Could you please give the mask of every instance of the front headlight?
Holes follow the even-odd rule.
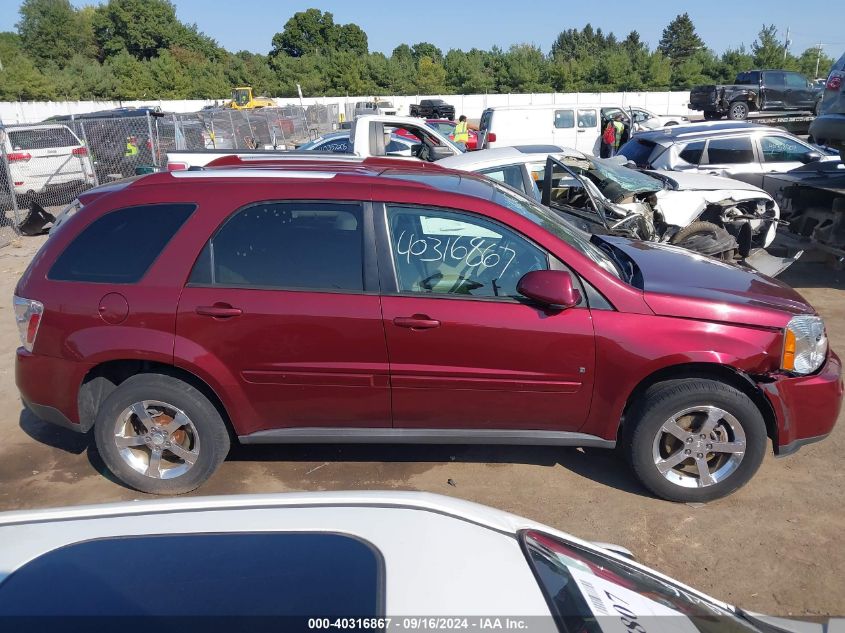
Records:
[[[785,370],[804,375],[812,373],[819,369],[825,361],[828,347],[828,342],[822,317],[801,315],[793,317],[786,327],[781,367]]]

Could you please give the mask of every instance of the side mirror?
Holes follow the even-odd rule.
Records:
[[[528,272],[518,281],[517,292],[523,296],[536,301],[549,307],[564,309],[573,307],[579,304],[581,300],[581,292],[574,287],[570,273],[565,271],[543,270]]]
[[[802,163],[807,164],[820,161],[822,157],[820,153],[815,151],[809,151],[802,155],[801,160]]]
[[[454,155],[452,150],[448,146],[439,145],[431,147],[431,160],[436,161],[441,159],[450,157]]]

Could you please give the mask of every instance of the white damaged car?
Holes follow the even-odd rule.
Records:
[[[771,257],[764,250],[774,239],[781,211],[774,199],[762,189],[744,182],[715,176],[664,171],[642,171],[626,166],[624,158],[599,159],[575,150],[549,145],[532,145],[489,149],[443,159],[437,164],[450,168],[481,173],[535,197],[567,218],[570,222],[591,233],[610,233],[643,240],[670,243],[727,261],[741,260],[764,273],[775,276],[794,260]]]

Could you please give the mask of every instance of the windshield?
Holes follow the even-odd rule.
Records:
[[[661,191],[664,187],[661,181],[641,172],[629,168],[619,163],[618,159],[593,159],[586,161],[567,159],[561,160],[575,171],[587,176],[598,188],[604,196],[613,202],[619,202],[623,199],[634,194]]]
[[[566,631],[596,632],[617,629],[611,621],[621,620],[626,629],[641,631],[664,630],[708,633],[725,632],[749,633],[758,629],[732,612],[715,603],[672,583],[615,559],[536,531],[521,533],[524,550],[553,612],[561,619]]]

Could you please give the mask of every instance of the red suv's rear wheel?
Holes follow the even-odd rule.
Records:
[[[95,425],[95,437],[98,451],[113,474],[124,483],[140,491],[157,494],[179,494],[193,490],[207,480],[224,459],[229,449],[229,436],[225,424],[213,404],[199,391],[181,380],[161,374],[142,374],[126,380],[113,391],[100,407]]]

